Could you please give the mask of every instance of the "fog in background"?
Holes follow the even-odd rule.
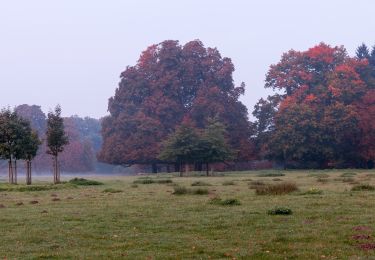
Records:
[[[107,114],[107,99],[113,95],[119,81],[119,74],[129,65],[134,65],[142,51],[148,46],[168,39],[179,40],[183,44],[190,40],[201,39],[206,47],[217,47],[223,56],[231,57],[237,70],[234,74],[236,85],[243,81],[247,84],[246,95],[241,99],[247,106],[250,113],[258,99],[267,95],[267,91],[263,88],[265,75],[270,64],[277,62],[282,54],[290,49],[304,50],[322,41],[332,45],[344,45],[352,56],[357,46],[364,42],[370,45],[375,44],[374,30],[375,22],[373,15],[375,8],[375,1],[369,0],[286,0],[282,1],[272,0],[253,1],[249,0],[186,0],[182,1],[168,0],[136,0],[132,1],[120,0],[103,1],[99,0],[66,0],[62,1],[40,0],[14,0],[0,2],[0,106],[13,106],[25,103],[41,105],[45,113],[59,102],[62,106],[64,116],[76,114],[80,116],[102,117]]]

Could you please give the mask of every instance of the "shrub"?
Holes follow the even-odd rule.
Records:
[[[267,213],[269,215],[291,215],[293,213],[291,209],[286,207],[275,207],[275,208],[268,210]]]
[[[186,194],[188,193],[188,189],[185,187],[180,186],[176,186],[175,185],[173,194],[177,195],[181,195]]]
[[[278,177],[285,176],[285,174],[280,172],[275,172],[277,173],[261,173],[256,176],[260,177]]]
[[[118,193],[123,192],[123,191],[119,189],[107,188],[103,190],[103,193]]]
[[[303,195],[318,195],[323,194],[323,191],[319,189],[315,188],[310,188],[310,189],[300,194]]]
[[[138,185],[133,183],[133,184],[130,185],[131,188],[137,188],[138,186]]]
[[[298,190],[297,184],[289,182],[283,182],[285,183],[271,184],[260,186],[258,186],[255,188],[257,196],[258,195],[281,195],[290,193]]]
[[[211,186],[211,184],[201,181],[196,181],[192,183],[191,186]]]
[[[142,177],[132,182],[135,184],[151,184],[155,183],[160,184],[168,184],[174,182],[170,179],[155,179],[148,177]]]
[[[81,186],[85,186],[98,185],[103,185],[103,183],[97,181],[84,179],[85,178],[74,178],[69,181],[69,183]]]
[[[226,181],[221,184],[224,186],[234,185],[236,184],[232,181]]]
[[[208,191],[209,190],[205,188],[189,189],[185,187],[181,186],[176,186],[175,185],[173,194],[178,195],[188,194],[199,195],[205,195],[209,193]]]
[[[151,178],[147,177],[143,177],[138,179],[132,182],[135,184],[151,184],[156,182]]]
[[[155,183],[162,184],[169,184],[174,182],[170,179],[158,179],[154,181]]]
[[[204,188],[200,188],[196,189],[188,190],[189,193],[197,195],[204,195],[208,194],[208,189]]]
[[[359,184],[361,185],[356,185],[351,188],[352,191],[374,191],[375,189],[375,187],[371,185],[367,184]]]
[[[222,200],[221,198],[216,197],[212,199],[211,199],[209,203],[212,204],[216,205],[229,206],[241,205],[240,201],[236,199],[231,198],[229,199]]]

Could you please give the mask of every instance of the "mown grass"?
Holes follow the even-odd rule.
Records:
[[[141,185],[131,188],[136,177],[103,177],[89,178],[104,184],[85,186],[71,186],[58,189],[35,191],[0,191],[0,227],[1,233],[0,258],[7,259],[235,259],[375,259],[375,229],[373,219],[375,212],[374,202],[375,193],[362,188],[356,191],[351,191],[353,184],[336,180],[346,171],[332,171],[286,171],[281,181],[295,183],[302,193],[314,187],[311,195],[302,196],[297,192],[281,195],[258,196],[248,185],[263,186],[282,182],[275,182],[270,178],[258,177],[259,172],[233,172],[221,177],[175,177],[171,178],[176,185],[190,189],[203,188],[208,190],[208,194],[198,196],[188,195],[177,196],[173,194],[175,188],[168,184],[148,185]],[[368,176],[373,175],[375,171],[352,171],[357,174],[350,177],[361,184],[375,185],[375,179]],[[269,215],[267,211],[280,208],[289,209],[294,213],[290,215]],[[326,184],[318,182],[310,174],[326,174],[329,180]],[[192,182],[201,181],[212,185],[205,187],[191,187]],[[35,178],[35,186],[48,186],[44,179]],[[228,205],[211,203],[213,198],[222,198]],[[224,181],[235,181],[236,185],[223,186]],[[107,189],[123,190],[117,193],[102,192]],[[316,190],[322,191],[321,195],[314,196]],[[234,201],[239,201],[239,205],[229,206]],[[1,187],[9,186],[1,183]]]

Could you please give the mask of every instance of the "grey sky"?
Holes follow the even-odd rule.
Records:
[[[258,0],[182,0],[135,0],[131,1],[121,0],[55,0],[0,0],[0,106],[13,106],[24,103],[41,105],[45,113],[59,102],[62,106],[64,116],[75,114],[82,116],[100,117],[107,114],[107,101],[117,87],[120,72],[128,65],[134,65],[140,54],[147,46],[168,39],[180,40],[182,44],[190,40],[201,39],[206,46],[218,48],[222,55],[232,58],[236,68],[235,80],[238,85],[242,80],[247,84],[246,95],[242,99],[251,113],[254,104],[259,98],[268,94],[263,87],[264,77],[269,65],[278,61],[282,53],[291,49],[304,50],[322,41],[332,45],[344,45],[351,55],[362,41],[369,45],[375,44],[374,30],[375,26],[375,1],[371,0]]]

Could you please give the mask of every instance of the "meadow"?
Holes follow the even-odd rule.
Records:
[[[32,186],[6,184],[4,179],[0,179],[0,258],[5,259],[375,259],[375,170],[327,170],[323,171],[260,171],[219,173],[211,177],[199,176],[198,172],[189,177],[179,177],[173,174],[128,177],[114,176],[96,176],[84,177],[99,183],[80,180],[68,182],[69,178],[63,178],[66,183],[51,186],[45,178],[35,178]]]

